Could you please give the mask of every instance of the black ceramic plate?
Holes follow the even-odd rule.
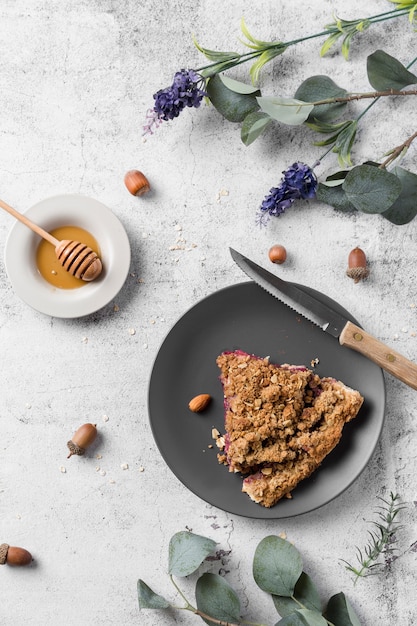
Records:
[[[245,282],[223,289],[200,301],[181,317],[166,337],[155,360],[149,387],[149,412],[151,428],[157,445],[168,466],[183,484],[206,502],[230,513],[253,518],[274,519],[289,517],[309,512],[325,504],[343,492],[361,473],[373,453],[383,425],[385,408],[385,385],[382,370],[360,354],[339,345],[338,341],[267,293],[253,282]],[[210,435],[213,427],[224,433],[223,398],[216,358],[222,351],[240,349],[259,356],[270,356],[271,362],[310,365],[313,359],[320,359],[315,371],[321,376],[331,376],[360,391],[365,400],[357,418],[345,426],[342,440],[317,471],[294,490],[292,499],[283,499],[270,509],[258,505],[241,491],[242,476],[228,472],[227,466],[219,465],[216,455],[218,451]],[[213,397],[209,407],[202,413],[192,413],[188,408],[189,400],[200,393],[208,393]],[[355,322],[351,316],[333,300],[313,290],[302,287]]]

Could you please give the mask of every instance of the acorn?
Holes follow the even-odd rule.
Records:
[[[71,440],[67,442],[67,446],[70,452],[67,458],[69,458],[73,455],[77,455],[81,456],[85,454],[86,448],[92,444],[96,438],[97,434],[97,429],[95,424],[87,423],[77,429]]]
[[[369,270],[365,253],[361,248],[357,247],[350,252],[348,259],[348,268],[346,272],[347,276],[353,279],[355,283],[365,279],[369,276]]]
[[[30,564],[33,560],[32,556],[26,549],[18,547],[10,546],[5,543],[0,544],[0,565],[7,563],[8,565],[19,566],[25,566]]]

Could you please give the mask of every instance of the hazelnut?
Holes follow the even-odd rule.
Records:
[[[0,565],[7,563],[8,565],[21,566],[29,565],[33,560],[32,556],[26,549],[18,547],[10,546],[4,543],[0,545]]]
[[[278,264],[282,264],[286,261],[287,255],[287,253],[285,247],[277,244],[277,245],[272,246],[269,251],[269,258],[273,263]]]
[[[189,402],[189,409],[193,412],[200,412],[204,410],[208,405],[212,397],[208,394],[201,394],[196,396]]]
[[[148,180],[145,175],[141,172],[137,170],[130,170],[125,174],[124,178],[124,182],[126,187],[131,194],[135,196],[140,196],[145,194],[150,191],[150,185]]]
[[[92,444],[96,438],[97,434],[97,429],[95,424],[87,423],[78,428],[70,441],[67,442],[67,446],[70,452],[67,458],[69,458],[73,455],[77,455],[81,456],[85,454],[86,448]]]
[[[365,279],[369,276],[369,269],[367,265],[367,261],[366,256],[364,252],[360,247],[356,247],[349,253],[348,262],[348,268],[346,272],[347,276],[353,279],[355,283]]]

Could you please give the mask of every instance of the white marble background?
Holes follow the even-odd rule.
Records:
[[[0,427],[0,541],[28,548],[35,558],[34,566],[24,569],[0,568],[0,624],[15,626],[114,626],[192,624],[200,620],[189,614],[166,614],[137,610],[136,581],[140,576],[164,595],[174,597],[166,572],[168,542],[172,534],[186,528],[215,539],[229,554],[228,579],[242,596],[246,620],[271,624],[279,620],[270,602],[255,588],[251,574],[252,553],[263,536],[284,532],[297,545],[324,598],[344,589],[365,626],[414,625],[416,612],[416,392],[387,375],[387,416],[382,436],[368,467],[346,492],[323,508],[300,517],[272,522],[238,518],[206,504],[179,483],[158,453],[147,419],[147,387],[153,361],[167,332],[184,311],[215,290],[242,281],[242,274],[231,262],[227,248],[231,245],[264,265],[270,244],[282,242],[290,253],[284,276],[321,290],[344,305],[367,329],[412,360],[417,360],[416,221],[399,228],[376,216],[345,216],[317,203],[299,204],[264,231],[254,227],[254,215],[261,198],[295,159],[313,162],[321,153],[307,130],[274,127],[248,149],[241,143],[238,128],[220,117],[212,107],[188,111],[143,143],[140,128],[155,91],[169,84],[176,70],[205,64],[192,42],[192,34],[207,48],[240,49],[240,18],[259,39],[289,39],[318,32],[337,14],[345,18],[366,17],[392,8],[385,0],[313,1],[186,0],[169,2],[118,0],[2,0],[0,7],[0,197],[21,211],[53,194],[79,193],[94,197],[110,207],[126,228],[132,247],[131,273],[117,298],[96,314],[72,321],[50,318],[31,309],[15,295],[0,261],[0,335],[1,357]],[[380,47],[406,64],[415,56],[416,34],[405,17],[376,26],[354,42],[348,64],[338,52],[320,60],[320,39],[294,46],[261,73],[263,94],[292,95],[302,80],[316,73],[327,74],[350,91],[368,90],[365,57]],[[406,505],[398,538],[398,558],[386,572],[353,585],[339,559],[354,559],[355,545],[364,545],[378,495],[384,495],[397,491]],[[378,157],[415,131],[415,102],[411,99],[402,102],[380,101],[360,128],[353,155],[355,161]],[[85,421],[97,421],[102,433],[99,461],[92,456],[66,461],[65,440]],[[357,244],[367,250],[372,274],[366,283],[355,285],[344,276],[348,252]],[[128,195],[123,183],[124,172],[132,167],[142,169],[151,181],[153,193],[140,200]],[[0,259],[13,219],[3,212],[0,216]],[[404,160],[404,166],[417,172],[415,145]],[[322,163],[320,176],[337,168],[332,155]],[[180,233],[192,250],[172,250]],[[239,79],[248,75],[244,67],[229,74]]]

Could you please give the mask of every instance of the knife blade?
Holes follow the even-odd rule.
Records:
[[[272,295],[301,315],[338,340],[340,345],[353,349],[371,360],[386,371],[412,388],[417,390],[417,365],[399,353],[395,351],[329,306],[296,285],[278,277],[244,256],[230,247],[231,256],[235,262],[245,274]]]

